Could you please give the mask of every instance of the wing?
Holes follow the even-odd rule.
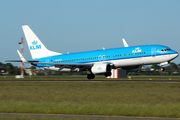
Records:
[[[35,62],[30,63],[33,65],[37,65],[37,64],[41,65],[45,64],[46,65],[52,65],[59,68],[59,71],[63,69],[63,68],[67,68],[72,69],[69,71],[72,71],[76,69],[76,68],[80,68],[78,69],[83,70],[89,69],[94,65],[91,63],[63,63],[65,64],[59,63],[45,63]]]
[[[89,70],[89,72],[95,63],[49,63],[41,62],[34,60],[26,60],[18,50],[17,51],[19,56],[21,60],[6,60],[6,62],[17,62],[32,63],[30,64],[37,66],[46,65],[48,66],[41,66],[43,67],[47,67],[56,66],[54,67],[59,68],[59,71],[63,69],[63,68],[67,68],[71,70],[69,71],[73,71],[78,68],[78,72],[79,71]],[[112,67],[113,65],[112,63],[108,63],[106,64],[111,64]]]

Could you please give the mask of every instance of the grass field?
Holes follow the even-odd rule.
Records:
[[[0,112],[4,113],[35,113],[66,114],[89,115],[106,115],[129,116],[136,116],[167,117],[180,118],[180,83],[134,83],[112,82],[0,82]]]
[[[0,120],[103,120],[100,118],[95,118],[97,119],[91,118],[39,118],[27,117],[29,118],[25,117],[17,117],[13,118],[9,117],[10,118],[5,117],[7,118],[3,117],[1,118],[0,116]],[[113,119],[108,118],[104,120],[120,120],[122,119],[112,118]]]
[[[102,118],[35,118],[30,117],[28,118],[22,117],[8,118],[3,117],[5,118],[2,117],[2,119],[0,116],[0,120],[102,120]],[[108,118],[106,119],[104,120],[123,120],[125,119],[115,118]]]

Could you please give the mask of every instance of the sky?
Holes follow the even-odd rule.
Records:
[[[69,53],[77,52],[95,50],[105,48],[112,48],[123,47],[122,38],[125,38],[129,46],[141,45],[158,44],[167,46],[180,53],[180,0],[28,0],[0,0],[0,54],[1,52],[0,62],[6,63],[3,60],[20,60],[16,50],[20,50],[20,46],[18,43],[23,36],[24,40],[24,57],[29,60],[31,57],[22,29],[22,25],[28,25],[34,32],[47,48],[53,51],[64,53],[71,52]],[[171,62],[180,63],[180,56]],[[15,63],[13,64],[19,66],[21,63]]]

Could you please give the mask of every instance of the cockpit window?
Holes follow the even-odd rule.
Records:
[[[161,49],[161,51],[168,51],[172,49],[169,48],[167,49]]]

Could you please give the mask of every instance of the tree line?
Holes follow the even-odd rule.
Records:
[[[9,75],[16,75],[20,74],[20,68],[16,66],[14,66],[10,63],[6,63],[6,64],[0,62],[0,69],[6,69],[6,71],[8,74]]]
[[[180,64],[176,64],[173,62],[172,62],[166,66],[162,67],[158,64],[154,64],[150,66],[143,66],[133,70],[128,70],[128,75],[180,75]]]

